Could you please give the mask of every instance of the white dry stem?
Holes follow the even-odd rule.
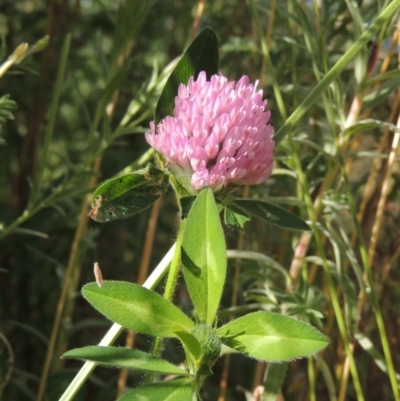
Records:
[[[60,401],[71,401],[87,379],[96,366],[97,364],[93,362],[86,362],[72,381],[59,400]],[[144,288],[153,289],[158,284],[167,271],[170,263],[175,252],[175,244],[174,244],[151,274],[143,285]],[[103,346],[108,346],[112,344],[123,330],[122,326],[116,323],[114,323],[98,345]]]

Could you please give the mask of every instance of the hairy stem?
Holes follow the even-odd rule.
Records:
[[[171,263],[164,292],[164,298],[170,301],[172,299],[176,286],[181,260],[181,247],[184,235],[186,223],[186,220],[182,220],[180,223],[175,250]],[[162,345],[162,339],[158,337],[154,340],[151,353],[158,356],[160,353]],[[149,384],[153,382],[154,374],[150,373],[146,375],[144,380],[144,384]]]

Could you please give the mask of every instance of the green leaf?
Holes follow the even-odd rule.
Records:
[[[301,230],[310,230],[310,227],[302,220],[293,214],[279,207],[266,202],[257,200],[237,199],[232,202],[233,206],[235,206],[249,214],[253,215],[262,219],[267,222],[274,224],[281,227],[294,229]]]
[[[30,55],[34,53],[42,50],[46,47],[47,47],[49,43],[50,37],[49,35],[46,35],[40,39],[33,45],[32,45],[28,51],[29,56]]]
[[[181,331],[176,331],[175,333],[182,343],[184,347],[186,352],[190,355],[192,360],[197,360],[200,358],[201,354],[201,347],[199,341],[190,333],[185,332]]]
[[[376,347],[374,346],[372,341],[368,337],[361,333],[355,333],[355,337],[357,341],[360,345],[370,356],[374,361],[377,366],[381,371],[387,375],[389,370],[385,359]],[[400,374],[396,373],[396,379],[400,389]]]
[[[112,281],[104,281],[101,288],[95,283],[90,283],[84,286],[82,290],[83,295],[95,308],[109,319],[121,325],[134,331],[161,337],[177,337],[173,331],[172,326],[179,325],[185,330],[189,331],[193,328],[194,324],[183,312],[170,302],[155,292],[133,283]]]
[[[135,172],[108,180],[97,188],[92,197],[92,208],[89,215],[93,220],[100,222],[105,222],[121,218],[126,218],[142,211],[153,204],[168,188],[168,176],[161,170],[153,166],[149,165],[148,166]]]
[[[282,385],[287,372],[288,364],[286,363],[282,363],[278,364],[268,364],[266,374],[266,379],[263,384],[265,389],[265,392],[263,397],[263,401],[275,401],[281,391]]]
[[[394,78],[399,78],[400,76],[400,69],[395,69],[397,70],[391,70],[387,72],[381,74],[375,75],[366,81],[363,87],[363,89],[367,90],[376,88],[378,86],[385,81]]]
[[[224,208],[224,223],[229,226],[233,227],[237,229],[243,229],[245,223],[250,220],[249,216],[247,213],[231,204],[231,205],[228,206]]]
[[[394,77],[384,82],[377,88],[373,90],[364,96],[363,105],[363,109],[371,108],[387,100],[388,96],[400,86],[400,77]]]
[[[336,400],[336,384],[331,372],[330,367],[320,355],[317,354],[312,357],[316,360],[316,361],[324,379],[325,385],[329,395],[329,400]]]
[[[191,382],[187,379],[175,379],[177,380],[164,381],[139,387],[127,392],[118,399],[118,401],[191,401],[193,392]]]
[[[0,98],[0,111],[5,112],[3,113],[11,112],[17,109],[18,107],[17,103],[14,100],[10,99],[10,95],[8,94],[4,95]],[[12,116],[11,114],[11,118],[13,118]]]
[[[88,346],[67,351],[63,356],[63,358],[70,358],[91,361],[101,365],[122,369],[137,370],[145,372],[151,372],[184,376],[188,376],[187,372],[172,364],[156,356],[135,349],[119,347],[105,346]]]
[[[211,28],[207,27],[199,34],[184,53],[174,70],[169,77],[158,101],[155,113],[155,123],[156,125],[165,117],[173,114],[174,100],[177,94],[178,88],[181,83],[187,84],[188,80],[192,75],[196,78],[201,71],[205,71],[207,76],[207,80],[210,80],[211,76],[218,73],[219,65],[218,42],[217,38],[214,32]]]
[[[289,283],[292,280],[289,274],[283,266],[277,262],[272,258],[262,253],[252,251],[238,250],[227,250],[227,257],[230,259],[246,259],[253,260],[258,263],[263,263],[265,266],[270,267],[276,270],[282,274]]]
[[[366,76],[368,61],[368,51],[366,47],[356,54],[354,61],[354,72],[357,83],[360,84],[362,83]],[[353,21],[352,25],[354,28],[354,40],[357,40],[365,31],[363,18],[362,17],[358,5],[356,5],[354,1],[347,1],[346,4],[351,16]]]
[[[226,345],[244,354],[257,359],[273,362],[277,362],[288,361],[313,354],[328,346],[329,340],[315,328],[304,322],[290,317],[268,312],[261,311],[248,314],[233,321],[223,326],[217,330],[222,342]]]
[[[396,125],[378,120],[372,119],[367,119],[363,120],[359,120],[349,127],[345,129],[342,133],[343,137],[347,136],[350,137],[360,131],[364,131],[373,129],[378,128],[383,128],[388,129],[394,132],[400,132],[400,129]]]
[[[183,273],[192,301],[194,305],[196,314],[200,320],[211,325],[213,322],[219,305],[225,279],[227,263],[225,239],[220,221],[218,209],[211,189],[205,189],[200,193],[189,212],[182,245],[182,257]]]

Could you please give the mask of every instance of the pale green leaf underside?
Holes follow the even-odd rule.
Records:
[[[304,322],[290,317],[268,312],[261,311],[255,312],[239,318],[223,326],[217,330],[218,334],[224,344],[244,354],[260,360],[275,362],[288,361],[313,354],[328,346],[329,340],[315,328]]]
[[[196,314],[200,320],[209,324],[213,323],[219,305],[225,279],[227,262],[226,259],[226,246],[217,206],[215,202],[214,197],[210,189],[203,190],[193,204],[188,216],[182,247],[182,261],[184,277],[194,306]]]
[[[160,295],[139,285],[126,282],[108,281],[104,281],[102,287],[98,287],[97,283],[90,283],[84,286],[82,290],[83,296],[100,312],[109,319],[121,325],[134,331],[161,337],[176,337],[172,327],[178,324],[185,330],[190,331],[195,324],[179,309]]]
[[[95,362],[95,363],[109,367],[113,367],[123,369],[136,370],[146,372],[151,372],[184,376],[188,376],[188,373],[163,359],[139,350],[129,348],[106,346],[88,346],[67,351],[63,356],[63,358],[71,358]]]
[[[184,346],[186,351],[186,352],[190,354],[193,360],[197,360],[200,358],[201,354],[201,347],[198,340],[190,333],[180,331],[176,331],[175,333]]]
[[[186,379],[177,379],[175,380],[165,381],[139,387],[127,392],[118,399],[118,401],[190,401],[192,398],[192,387],[190,381]]]

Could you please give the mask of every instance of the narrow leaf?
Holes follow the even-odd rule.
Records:
[[[396,70],[391,70],[381,74],[375,75],[369,79],[365,82],[363,88],[364,90],[368,90],[372,88],[375,88],[381,84],[385,81],[393,78],[397,78],[400,77],[400,70],[398,69],[394,69]]]
[[[400,77],[396,77],[385,81],[377,88],[373,90],[364,96],[363,103],[363,108],[366,109],[371,108],[387,100],[388,96],[397,89],[400,85]]]
[[[158,199],[158,197],[166,191],[168,187],[168,176],[161,170],[153,166],[149,165],[148,166],[135,172],[108,180],[97,188],[92,197],[92,207],[89,216],[96,221],[101,222],[105,222],[121,218],[125,218],[140,212],[148,207]]]
[[[219,305],[225,279],[227,263],[225,239],[219,217],[218,208],[216,204],[211,190],[207,189],[202,191],[194,203],[189,213],[182,246],[182,261],[184,277],[197,315],[199,319],[211,325],[214,320]]]
[[[267,368],[266,375],[266,379],[263,384],[265,389],[265,392],[263,397],[263,401],[275,401],[281,391],[282,385],[287,372],[288,364],[286,363],[282,363],[278,364],[269,364]]]
[[[317,354],[312,357],[316,360],[316,361],[323,376],[326,388],[329,394],[329,400],[333,401],[337,401],[336,390],[336,384],[331,371],[331,366],[326,363],[324,359],[319,355]]]
[[[291,277],[283,266],[270,257],[261,253],[252,251],[236,250],[227,250],[227,257],[230,259],[247,259],[256,261],[258,263],[263,263],[264,265],[272,268],[283,274],[286,280],[291,281]]]
[[[292,113],[286,120],[285,122],[275,134],[274,139],[278,145],[286,135],[298,122],[310,108],[320,97],[320,96],[338,76],[359,51],[364,49],[369,40],[379,31],[390,18],[397,13],[399,4],[396,0],[386,3],[386,6],[370,25],[366,31],[360,36],[330,69],[303,101]]]
[[[195,324],[179,309],[160,295],[139,285],[126,282],[108,281],[104,281],[102,287],[98,287],[97,283],[90,283],[84,286],[82,290],[83,295],[95,308],[109,319],[129,329],[146,334],[162,337],[176,337],[176,334],[172,331],[172,326],[179,324],[185,330],[190,331]]]
[[[48,239],[49,237],[49,235],[45,233],[38,231],[30,229],[24,228],[16,228],[13,233],[22,234],[34,236],[41,238]]]
[[[193,392],[191,382],[187,379],[175,379],[177,380],[164,381],[139,387],[127,392],[118,399],[118,401],[191,401]]]
[[[119,347],[105,346],[88,346],[82,348],[74,349],[66,352],[63,356],[63,358],[70,358],[84,360],[94,362],[101,365],[122,369],[137,370],[145,372],[151,372],[184,376],[188,376],[187,372],[161,358],[155,356],[135,349]]]
[[[165,117],[173,114],[174,100],[177,94],[178,88],[181,83],[186,84],[191,76],[197,77],[201,71],[205,71],[207,76],[207,81],[213,75],[218,73],[219,65],[218,42],[217,38],[214,32],[211,28],[207,27],[199,34],[184,53],[174,70],[169,77],[158,101],[155,113],[155,123],[156,125]]]
[[[383,128],[388,129],[394,132],[400,132],[400,129],[396,125],[378,120],[372,119],[367,119],[363,120],[360,120],[344,130],[341,135],[350,137],[359,132],[368,130],[376,128]]]
[[[380,370],[386,374],[388,374],[388,367],[384,358],[380,352],[376,348],[368,337],[361,333],[355,333],[355,337],[357,341],[364,350],[370,355],[374,362]],[[400,389],[400,374],[396,373],[396,379]]]
[[[217,330],[222,342],[228,346],[244,354],[257,359],[275,362],[288,361],[313,354],[328,346],[329,340],[315,328],[304,322],[290,317],[268,312],[261,311],[248,314],[233,321],[223,326]]]
[[[293,214],[279,207],[266,202],[257,200],[238,199],[232,202],[232,204],[237,207],[250,214],[260,218],[267,222],[271,223],[284,228],[288,228],[302,230],[310,230],[310,227],[302,220]]]

